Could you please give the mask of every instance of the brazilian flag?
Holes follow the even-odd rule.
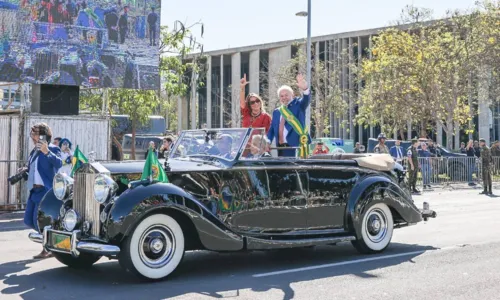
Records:
[[[150,147],[141,178],[141,180],[147,179],[150,178],[155,181],[168,183],[169,182],[165,172],[160,163],[152,147]]]
[[[79,168],[80,168],[83,163],[88,163],[88,160],[80,150],[78,144],[73,155],[72,160],[72,166],[71,177],[73,177],[75,171]]]

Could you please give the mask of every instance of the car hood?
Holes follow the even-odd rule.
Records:
[[[191,159],[169,159],[168,162],[172,172],[184,172],[217,171],[225,168],[227,166],[217,160],[213,161],[207,161]],[[138,173],[142,173],[145,165],[145,160],[140,161],[131,161],[109,162],[105,162],[101,163],[105,168],[109,170],[111,174],[121,174]],[[160,164],[163,166],[165,161],[164,159],[159,159]]]

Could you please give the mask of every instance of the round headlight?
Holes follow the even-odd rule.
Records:
[[[101,174],[96,177],[94,185],[94,197],[97,202],[101,204],[103,204],[115,194],[118,188],[118,185],[108,176]]]
[[[70,209],[66,211],[66,212],[63,219],[63,226],[66,231],[70,231],[74,230],[78,222],[78,214],[72,209]]]
[[[97,202],[101,204],[105,202],[106,201],[109,194],[109,187],[106,182],[102,176],[97,176],[95,180],[94,189],[94,197]]]
[[[73,178],[72,178],[67,175],[62,173],[59,173],[55,175],[53,182],[53,191],[56,198],[62,201],[69,197],[72,191],[73,183],[74,182]]]

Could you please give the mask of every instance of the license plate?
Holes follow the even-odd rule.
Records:
[[[69,252],[70,252],[71,248],[71,237],[66,235],[55,233],[51,233],[51,242],[52,246],[54,249],[63,250]]]
[[[124,159],[126,160],[130,159],[130,154],[124,154]]]

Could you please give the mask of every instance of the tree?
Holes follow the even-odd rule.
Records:
[[[203,85],[204,76],[196,76],[205,74],[206,62],[206,57],[203,53],[203,45],[196,41],[196,37],[192,34],[192,29],[196,27],[201,27],[201,37],[203,37],[204,31],[204,26],[200,21],[187,26],[180,21],[176,21],[173,30],[166,26],[161,27],[161,36],[160,51],[161,55],[160,68],[160,73],[164,83],[162,86],[162,94],[166,94],[166,98],[162,102],[163,106],[166,110],[166,118],[169,123],[167,124],[168,128],[173,130],[177,129],[177,97],[186,96],[191,87],[198,87]],[[194,57],[191,59],[187,59],[190,54]],[[192,55],[196,52],[198,54]]]
[[[494,4],[484,2],[482,10],[478,8],[468,13],[453,12],[444,20],[430,22],[430,11],[409,6],[405,9],[402,23],[413,23],[408,30],[393,28],[384,31],[373,39],[373,45],[370,50],[374,57],[363,61],[361,70],[358,74],[366,83],[360,100],[361,108],[357,120],[360,124],[371,125],[380,124],[385,131],[400,130],[401,135],[408,119],[419,122],[421,136],[427,136],[427,130],[439,124],[446,133],[448,146],[450,146],[454,133],[471,120],[471,102],[473,74],[480,74],[482,66],[498,66],[498,39],[499,35],[498,22],[498,1]]]
[[[119,114],[124,114],[129,116],[131,123],[132,136],[131,143],[131,159],[136,160],[135,151],[135,146],[136,130],[138,126],[146,124],[149,120],[149,116],[153,114],[155,108],[159,106],[160,100],[155,91],[143,90],[135,90],[118,89],[114,90],[111,90],[109,94],[109,100],[110,106],[116,107],[116,112]]]
[[[197,43],[190,31],[191,27],[201,25],[203,35],[203,24],[196,23],[188,27],[177,21],[176,25],[172,31],[166,26],[161,27],[160,59],[160,75],[162,84],[160,91],[141,90],[111,89],[107,91],[107,104],[109,117],[113,114],[125,114],[129,116],[131,122],[132,140],[132,159],[135,159],[135,135],[137,127],[149,121],[149,116],[160,111],[166,111],[167,128],[172,129],[176,128],[177,113],[176,109],[177,103],[176,96],[181,96],[187,93],[190,81],[189,72],[201,72],[203,65],[203,56],[199,57],[191,63],[184,59],[191,51],[198,50],[203,51],[201,44]],[[83,90],[80,99],[80,105],[82,109],[94,112],[102,111],[103,101],[106,97],[106,91],[102,89]],[[121,142],[113,135],[113,143],[121,150]]]

